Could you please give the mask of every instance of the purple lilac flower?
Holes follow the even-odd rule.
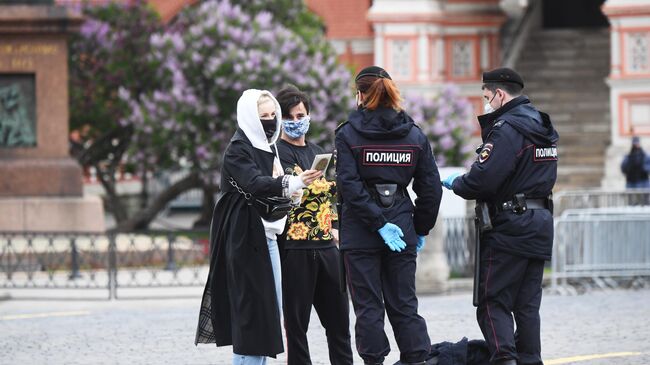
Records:
[[[451,136],[452,135],[447,134],[443,136],[442,137],[439,141],[439,143],[443,150],[448,150],[455,146],[455,142]]]
[[[202,159],[206,159],[209,155],[209,151],[207,147],[203,145],[201,145],[196,147],[195,152],[197,158]]]
[[[267,27],[271,25],[272,17],[271,13],[264,11],[259,13],[258,13],[255,18],[255,22],[261,27],[263,28]]]

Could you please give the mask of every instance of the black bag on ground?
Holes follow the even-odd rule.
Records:
[[[489,361],[490,357],[487,345],[484,340],[469,340],[464,337],[458,343],[445,342],[432,344],[431,351],[425,363],[427,365],[490,365]],[[393,365],[403,365],[400,360]]]

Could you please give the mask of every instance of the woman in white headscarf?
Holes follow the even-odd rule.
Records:
[[[281,324],[281,279],[280,260],[276,238],[284,229],[286,218],[270,221],[263,219],[252,202],[255,197],[294,197],[322,174],[318,171],[308,170],[297,176],[283,175],[275,144],[280,133],[281,113],[279,104],[269,91],[249,89],[244,91],[237,104],[237,114],[238,128],[225,152],[221,177],[221,189],[223,193],[214,210],[210,234],[211,250],[210,270],[203,297],[195,343],[214,343],[218,346],[233,345],[233,365],[265,364],[267,356],[274,357],[283,351]]]

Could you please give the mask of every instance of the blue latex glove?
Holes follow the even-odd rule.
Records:
[[[456,172],[458,173],[453,173],[443,180],[441,182],[444,187],[450,190],[452,189],[452,186],[454,181],[457,177],[461,175],[461,173]]]
[[[425,236],[419,236],[418,234],[418,240],[416,248],[416,252],[420,252],[420,250],[424,247],[425,243]]]
[[[393,251],[400,252],[406,247],[406,243],[400,238],[404,236],[401,228],[394,224],[390,223],[386,223],[383,227],[378,230],[378,232],[384,240],[385,244]]]

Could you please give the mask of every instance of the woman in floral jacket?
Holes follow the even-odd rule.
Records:
[[[331,227],[337,216],[332,206],[332,199],[335,192],[335,183],[319,178],[304,188],[300,206],[293,209],[288,216],[285,235],[279,237],[279,245],[282,246],[283,308],[287,338],[288,365],[300,365],[311,364],[307,338],[307,332],[312,304],[318,314],[321,322],[326,331],[329,353],[330,363],[335,365],[352,364],[353,360],[350,342],[348,297],[340,290],[339,263],[339,253],[335,243],[336,231]],[[322,148],[305,140],[310,121],[310,104],[306,95],[293,86],[282,89],[276,96],[282,111],[282,133],[277,145],[281,163],[287,174],[297,175],[310,167],[316,154],[324,153]]]

